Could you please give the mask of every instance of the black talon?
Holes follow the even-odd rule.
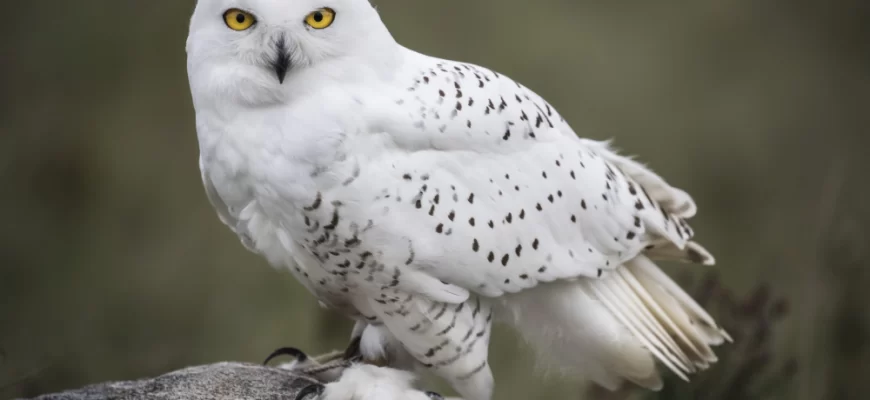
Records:
[[[353,339],[345,351],[343,357],[344,360],[351,361],[358,361],[362,359],[361,350],[360,351],[361,336]]]
[[[325,387],[320,384],[312,384],[307,386],[300,391],[295,398],[295,400],[307,400],[310,395],[316,395],[315,399],[316,398],[320,397],[323,392]]]
[[[308,356],[302,351],[298,349],[290,347],[284,347],[276,350],[269,355],[263,363],[263,365],[267,365],[271,360],[279,356],[286,355],[295,357],[297,362],[303,362],[307,360]]]
[[[444,400],[444,397],[438,393],[430,391],[426,391],[425,394],[428,397],[433,400]]]

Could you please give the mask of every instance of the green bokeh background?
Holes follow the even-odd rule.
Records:
[[[790,301],[791,316],[775,330],[777,355],[796,358],[800,369],[784,398],[805,399],[863,398],[870,390],[870,286],[868,158],[870,106],[870,13],[865,2],[844,0],[826,2],[734,0],[664,1],[512,0],[376,0],[382,16],[400,43],[423,52],[491,67],[523,82],[553,103],[581,135],[597,139],[616,138],[616,146],[640,159],[695,197],[701,212],[692,222],[699,240],[717,256],[721,280],[740,294],[761,280]],[[315,353],[344,347],[351,323],[324,310],[287,274],[272,270],[263,259],[247,252],[215,216],[200,184],[193,116],[186,76],[184,46],[193,0],[2,1],[4,21],[0,26],[0,315],[0,398],[35,395],[101,381],[151,376],[189,365],[228,360],[258,362],[277,346],[294,345]],[[534,374],[532,353],[504,329],[498,329],[491,351],[499,399],[581,398],[580,381]],[[707,267],[667,266],[676,275]]]

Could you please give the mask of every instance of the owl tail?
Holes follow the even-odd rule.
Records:
[[[570,282],[556,282],[508,297],[502,305],[507,310],[500,310],[539,354],[539,358],[566,375],[577,375],[590,379],[611,390],[618,389],[625,379],[649,389],[659,390],[662,386],[655,359],[684,379],[716,362],[717,358],[710,347],[732,340],[697,303],[646,256],[639,256],[600,279],[582,279]]]
[[[601,302],[633,335],[658,360],[681,378],[688,381],[688,375],[708,368],[717,358],[711,347],[733,339],[720,327],[708,313],[647,257],[639,256],[615,271],[611,276],[601,280],[588,282],[589,289]]]

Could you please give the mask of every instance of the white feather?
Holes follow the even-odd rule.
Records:
[[[344,371],[340,379],[334,382],[327,384],[319,400],[345,400],[349,399],[360,400],[432,400],[424,392],[414,389],[413,384],[415,377],[409,372],[369,365],[360,364],[351,367]]]

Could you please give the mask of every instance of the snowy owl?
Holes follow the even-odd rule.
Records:
[[[188,71],[200,151],[199,165],[207,195],[221,219],[249,249],[296,277],[323,305],[343,313],[357,322],[352,335],[357,360],[412,370],[428,370],[441,377],[467,400],[490,400],[495,384],[487,359],[492,323],[499,320],[515,328],[551,365],[614,389],[626,380],[653,390],[661,388],[657,362],[684,378],[717,361],[711,347],[731,339],[704,310],[655,265],[652,260],[677,260],[710,265],[714,258],[695,241],[686,220],[697,212],[691,197],[639,163],[616,153],[607,143],[580,138],[552,105],[523,85],[495,71],[473,64],[430,57],[397,44],[369,0],[199,0],[193,13],[187,45]]]

